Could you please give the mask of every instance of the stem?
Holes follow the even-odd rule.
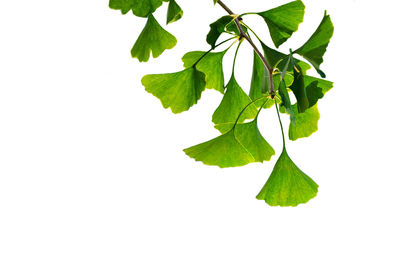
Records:
[[[240,24],[240,20],[241,20],[240,16],[236,16],[231,9],[226,6],[221,0],[218,0],[217,3],[230,15],[234,16],[234,21],[240,33],[240,36],[247,40],[262,61],[264,65],[269,72],[271,77],[272,77],[272,74],[273,70],[268,63],[264,56],[259,50],[252,40],[250,38],[245,32],[243,29],[242,25]],[[270,80],[271,85],[270,93],[273,97],[275,94],[274,87],[272,78]]]
[[[236,127],[237,123],[238,123],[241,116],[248,107],[258,101],[264,98],[266,98],[269,96],[263,96],[257,99],[252,101],[245,106],[239,114],[232,129]],[[263,106],[265,104],[264,102]],[[257,115],[258,117],[258,114]]]
[[[284,131],[280,115],[276,99],[275,100],[275,105],[279,121],[282,135],[283,144],[283,148],[284,150],[286,149],[285,138]]]
[[[240,41],[235,52],[233,63],[232,74],[234,77],[235,69],[236,61],[240,46],[241,46],[241,41]]]
[[[195,67],[205,56],[218,47],[223,44],[231,40],[236,38],[237,37],[233,37],[231,38],[230,38],[219,43],[220,44],[214,45],[216,46],[212,48],[205,53],[194,63],[192,67]]]

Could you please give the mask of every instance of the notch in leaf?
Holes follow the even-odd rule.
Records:
[[[325,12],[324,16],[320,24],[316,30],[307,42],[302,46],[293,52],[302,56],[311,63],[320,75],[324,78],[326,77],[325,73],[320,69],[320,65],[321,65],[323,61],[323,57],[326,51],[326,50],[334,31],[334,27],[331,20],[329,15]]]
[[[147,75],[142,78],[142,83],[146,90],[148,92],[160,99],[164,108],[171,108],[173,113],[180,113],[187,110],[196,103],[201,97],[201,95],[205,88],[205,74],[192,67],[179,72],[166,74],[155,74]]]
[[[305,11],[305,7],[303,3],[299,0],[297,0],[286,4],[257,14],[263,17],[268,26],[270,33],[272,39],[276,47],[278,47],[289,39],[294,32],[298,30],[298,26],[303,20]]]
[[[169,0],[169,4],[167,14],[167,24],[174,22],[182,18],[183,15],[183,11],[179,5],[177,4],[175,0]]]
[[[131,54],[133,58],[137,58],[141,62],[147,62],[150,57],[150,53],[152,53],[154,59],[159,56],[167,49],[171,49],[177,44],[177,39],[171,34],[162,28],[151,13],[148,18],[147,22],[143,30],[139,36],[132,49]]]
[[[215,89],[223,94],[225,90],[224,85],[223,60],[223,58],[227,50],[220,52],[210,52],[206,54],[207,52],[199,51],[194,51],[186,53],[181,60],[184,62],[184,67],[187,68],[191,66],[197,62],[205,53],[206,55],[195,65],[197,69],[202,72],[206,75],[206,88],[211,89]]]
[[[146,17],[153,13],[156,9],[162,5],[162,0],[110,0],[109,2],[109,6],[111,9],[120,10],[122,14],[125,14],[132,10],[133,14],[139,17]]]
[[[257,197],[257,199],[264,201],[271,206],[296,206],[303,203],[306,203],[317,195],[318,189],[318,185],[308,176],[298,168],[288,155],[286,149],[284,148],[269,178]]]

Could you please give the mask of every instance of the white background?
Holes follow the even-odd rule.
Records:
[[[0,266],[75,266],[199,267],[208,266],[263,266],[286,267],[375,266],[400,267],[399,168],[399,110],[396,105],[400,95],[398,78],[399,66],[399,3],[393,0],[355,1],[304,0],[307,7],[305,20],[291,41],[281,47],[284,52],[303,43],[319,24],[325,8],[331,15],[336,29],[322,68],[336,85],[319,104],[321,116],[319,131],[310,138],[288,143],[288,151],[295,162],[320,185],[319,195],[307,204],[292,208],[270,207],[254,198],[267,179],[277,157],[268,163],[228,169],[206,166],[187,157],[181,149],[218,136],[211,123],[211,116],[223,96],[214,90],[207,90],[197,106],[179,116],[163,109],[158,99],[146,92],[139,81],[144,74],[179,71],[182,67],[180,57],[187,51],[208,49],[205,39],[210,23],[226,13],[220,8],[212,6],[211,0],[179,1],[185,12],[182,20],[167,27],[179,40],[176,48],[145,64],[130,58],[130,50],[146,20],[108,9],[108,1],[82,0],[63,1],[45,0],[1,1],[0,17]],[[261,114],[261,128],[268,141],[280,152],[281,141],[276,114],[270,110]],[[244,45],[239,56],[236,76],[243,88],[248,91],[253,54],[248,45]],[[267,10],[288,1],[226,0],[227,4],[236,12]],[[270,45],[267,27],[260,18],[245,18]],[[156,12],[156,18],[165,25],[165,5]]]

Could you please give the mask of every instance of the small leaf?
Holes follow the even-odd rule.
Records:
[[[333,88],[333,82],[327,80],[321,79],[314,77],[305,75],[304,78],[304,80],[305,86],[309,86],[311,84],[316,81],[318,82],[318,87],[321,88],[323,94],[327,93],[329,90]]]
[[[199,71],[203,72],[206,76],[206,88],[215,89],[223,94],[225,90],[224,85],[223,61],[223,58],[227,50],[224,51],[215,53],[210,52],[197,63],[196,67]],[[191,67],[195,63],[207,52],[197,51],[192,51],[194,52],[189,52],[184,55],[182,59],[185,68]]]
[[[187,110],[196,103],[200,99],[202,91],[205,89],[205,75],[194,68],[189,68],[179,72],[166,74],[155,74],[147,75],[142,78],[142,83],[145,87],[146,91],[160,99],[164,108],[168,108],[170,107],[173,113],[179,113]]]
[[[212,121],[216,124],[232,122],[235,122],[241,112],[247,105],[251,103],[251,99],[249,97],[242,89],[238,84],[233,74],[229,82],[228,81],[226,92],[219,106],[213,114]],[[257,114],[257,110],[254,104],[252,104],[246,108],[242,115],[239,119],[239,122],[249,119],[255,118]]]
[[[293,65],[294,80],[290,88],[293,92],[297,100],[297,104],[298,112],[301,113],[305,111],[309,106],[309,104],[305,88],[304,81],[304,77],[301,69],[295,62]]]
[[[227,32],[233,32],[237,35],[241,35],[236,27],[232,27],[232,24],[235,24],[232,16],[227,15],[220,18],[216,21],[214,23],[210,24],[210,30],[208,34],[206,39],[207,43],[211,45],[213,49],[214,48],[215,48],[217,40],[218,40],[222,33]],[[227,29],[229,25],[231,25],[228,30]]]
[[[320,116],[317,105],[315,105],[308,109],[303,113],[298,113],[297,110],[296,103],[292,109],[293,109],[295,118],[295,125],[291,122],[289,126],[289,139],[294,141],[300,138],[308,137],[318,130],[318,123]]]
[[[174,22],[180,19],[183,15],[183,11],[179,5],[177,4],[175,0],[169,0],[169,4],[167,14],[167,24]]]
[[[177,41],[175,37],[171,34],[162,28],[156,20],[153,15],[150,14],[147,22],[143,30],[139,36],[131,51],[132,58],[137,58],[141,62],[147,62],[150,57],[150,52],[152,52],[153,57],[156,58],[162,54],[166,49],[172,49],[176,45]]]
[[[322,90],[322,88],[318,87],[318,81],[314,81],[306,87],[305,92],[306,90],[307,97],[309,104],[309,108],[314,106],[318,101],[319,99],[323,98],[324,94]]]
[[[324,55],[331,38],[333,36],[334,28],[331,20],[329,15],[325,14],[322,21],[317,29],[306,43],[301,47],[294,52],[301,55],[310,62],[321,76],[321,77],[325,78],[326,76],[320,69],[320,65],[322,64]]]
[[[270,85],[269,72],[265,67],[263,63],[255,51],[253,54],[253,71],[251,81],[250,91],[249,95],[252,100],[255,100],[263,96],[268,94],[270,90]]]
[[[135,15],[141,17],[146,17],[153,13],[156,9],[162,5],[162,1],[160,0],[110,0],[109,3],[109,7],[112,9],[121,10],[121,13],[124,14],[128,13],[131,9],[134,14]]]
[[[303,203],[306,203],[317,195],[318,189],[318,185],[308,176],[299,169],[289,157],[285,148],[275,165],[273,170],[268,180],[256,198],[264,201],[271,206],[296,206]]]
[[[293,32],[297,31],[299,25],[303,20],[305,7],[303,3],[299,0],[297,0],[267,11],[258,13],[258,15],[262,16],[267,24],[270,32],[271,37],[276,47],[278,47],[289,39],[293,33]]]
[[[207,165],[213,165],[218,166],[222,168],[231,167],[236,167],[245,165],[249,163],[254,162],[254,158],[252,156],[243,146],[236,138],[233,130],[227,133],[209,141],[200,144],[183,150],[188,156]]]

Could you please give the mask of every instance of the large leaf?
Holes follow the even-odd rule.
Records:
[[[317,29],[306,43],[294,52],[301,55],[311,63],[316,69],[321,76],[321,77],[325,78],[326,76],[320,69],[320,65],[322,64],[324,55],[331,38],[333,36],[334,28],[331,20],[329,15],[325,13],[321,23]]]
[[[288,155],[286,149],[284,149],[275,165],[273,170],[268,180],[257,197],[257,199],[262,200],[272,206],[296,206],[303,203],[306,203],[317,195],[318,189],[318,185],[308,176],[297,167]]]
[[[136,16],[142,17],[146,17],[153,13],[156,9],[162,5],[162,0],[110,0],[109,3],[109,7],[112,9],[121,10],[121,13],[124,14],[128,13],[131,9]]]
[[[150,14],[147,22],[143,30],[139,36],[131,51],[132,57],[137,58],[141,62],[147,62],[150,57],[150,52],[152,52],[153,57],[156,58],[162,54],[166,49],[172,49],[176,45],[177,41],[175,37],[171,34],[162,28],[156,20],[153,15]]]
[[[221,168],[242,166],[255,161],[253,157],[243,146],[237,139],[233,130],[227,133],[209,141],[200,144],[183,150],[188,156],[207,165],[212,165],[221,167]]]
[[[298,113],[297,110],[296,103],[293,108],[295,119],[295,125],[291,122],[289,126],[289,139],[294,141],[300,138],[308,137],[318,130],[318,123],[320,116],[317,105],[315,105],[307,110],[303,113]]]
[[[267,11],[258,13],[258,15],[262,16],[267,24],[270,32],[271,37],[276,47],[278,47],[289,39],[293,33],[293,32],[297,31],[299,24],[303,21],[305,6],[300,0],[289,3]]]
[[[228,123],[215,126],[222,131],[223,135],[209,141],[184,150],[187,155],[193,158],[197,161],[201,161],[205,164],[210,165],[215,165],[223,168],[241,166],[253,162],[258,162],[269,161],[275,153],[274,149],[270,145],[261,134],[257,125],[257,118],[250,122],[242,124],[237,124],[234,128],[234,123]],[[232,144],[232,149],[228,146]]]
[[[200,99],[202,91],[205,89],[205,75],[194,68],[189,68],[179,72],[166,74],[155,74],[147,75],[142,78],[142,83],[147,91],[160,99],[164,108],[171,108],[173,113],[179,113],[187,110],[196,103]]]
[[[183,15],[183,11],[179,5],[177,4],[175,0],[169,0],[169,4],[167,14],[167,24],[174,22],[180,19]]]
[[[255,105],[250,103],[252,102],[248,95],[244,92],[237,82],[233,74],[229,82],[228,82],[226,91],[221,103],[214,113],[212,119],[215,124],[235,122],[242,110],[245,112],[239,117],[239,122],[249,119],[255,118],[257,114],[257,109]],[[249,105],[245,110],[244,109],[248,104]]]
[[[210,52],[199,61],[196,65],[197,69],[202,72],[206,75],[206,88],[212,89],[216,89],[222,93],[224,93],[224,78],[223,67],[222,62],[223,64],[223,58],[227,50],[215,53]],[[197,62],[206,52],[198,51],[192,51],[194,52],[189,52],[184,55],[182,59],[184,63],[184,67],[187,68],[191,66]]]

